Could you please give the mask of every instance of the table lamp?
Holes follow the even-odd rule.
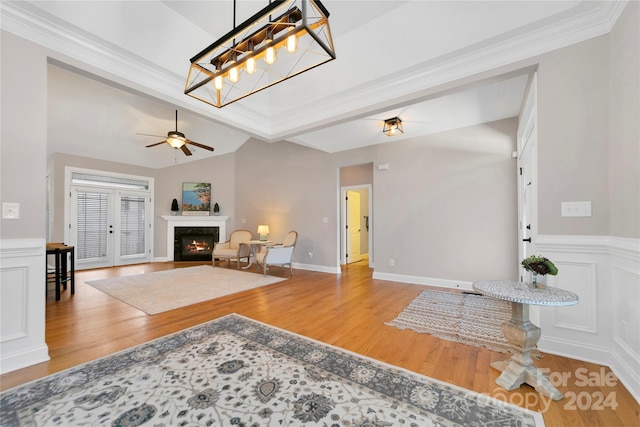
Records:
[[[257,231],[260,237],[260,241],[265,241],[267,240],[267,236],[269,232],[269,226],[267,225],[259,225]]]

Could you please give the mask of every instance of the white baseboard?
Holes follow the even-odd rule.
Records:
[[[373,272],[373,278],[375,279],[422,285],[439,287],[453,289],[460,289],[469,291],[473,291],[472,282],[466,281],[461,281],[446,279],[417,276],[405,275],[389,273]]]
[[[584,343],[544,336],[544,331],[543,329],[542,336],[538,342],[538,348],[540,351],[587,362],[606,365],[609,365],[611,354],[610,349]]]
[[[615,340],[610,367],[614,373],[621,381],[637,401],[640,403],[640,359],[627,345],[619,340]]]
[[[333,274],[341,274],[341,270],[339,266],[337,267],[325,266],[308,264],[300,263],[293,263],[293,268],[298,269],[312,271],[328,273]]]
[[[0,372],[2,374],[20,369],[50,360],[48,352],[48,345],[42,345],[38,347],[30,349],[26,349],[18,353],[7,355],[3,353],[0,363]]]

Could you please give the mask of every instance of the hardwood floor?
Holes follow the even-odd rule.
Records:
[[[571,375],[567,382],[556,387],[566,395],[563,400],[555,402],[540,395],[527,385],[508,393],[494,383],[499,373],[488,365],[492,362],[507,358],[504,354],[438,339],[430,336],[388,326],[383,323],[391,320],[423,290],[423,286],[375,280],[365,262],[345,266],[341,275],[295,270],[293,277],[283,282],[151,316],[144,313],[85,284],[89,280],[198,265],[194,263],[156,263],[76,272],[76,293],[72,298],[68,290],[62,293],[62,299],[56,302],[51,288],[47,301],[46,312],[46,339],[51,361],[0,376],[0,389],[5,390],[15,386],[233,312],[354,352],[533,410],[542,412],[547,426],[640,426],[640,406],[618,380],[614,385],[593,384],[602,378],[601,369],[610,374],[609,368],[546,353],[537,365],[548,369],[557,378],[566,373]],[[270,274],[288,277],[288,272],[275,267]],[[581,386],[585,378],[594,378],[591,383]]]

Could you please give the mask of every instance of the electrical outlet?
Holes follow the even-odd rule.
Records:
[[[393,267],[394,265],[395,267],[395,260],[393,259],[389,259],[389,265]]]
[[[308,254],[309,258],[313,258],[313,252],[309,251]]]

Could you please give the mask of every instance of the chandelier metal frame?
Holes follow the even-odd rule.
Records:
[[[238,26],[235,26],[235,0],[234,1],[234,28],[218,40],[191,58],[191,63],[184,93],[218,108],[223,107],[332,60],[336,57],[328,21],[329,13],[320,0],[284,0],[274,1]]]

